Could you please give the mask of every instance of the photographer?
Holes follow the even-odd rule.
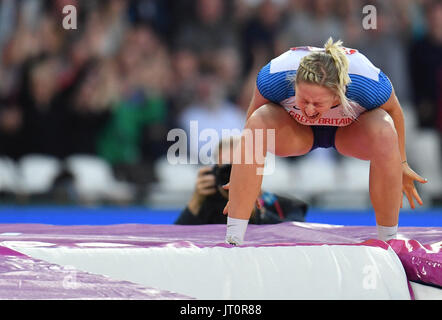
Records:
[[[205,166],[199,169],[194,192],[186,207],[181,213],[174,224],[185,225],[212,224],[226,224],[227,220],[227,216],[222,214],[224,208],[228,200],[228,191],[222,187],[229,182],[231,169],[230,159],[225,159],[221,153],[222,141],[218,149],[218,164],[211,166]],[[278,195],[265,191],[261,191],[258,201],[260,205],[255,207],[251,216],[249,222],[253,224],[272,224],[287,221],[305,221],[305,216],[308,209],[308,205],[299,199],[286,197]],[[231,147],[235,142],[235,138],[229,138]]]

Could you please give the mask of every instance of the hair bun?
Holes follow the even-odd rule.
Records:
[[[342,45],[344,43],[340,40],[334,42],[331,36],[324,45],[325,53],[331,55],[339,71],[339,77],[341,86],[346,86],[350,81],[348,74],[348,60],[346,56],[345,51]]]

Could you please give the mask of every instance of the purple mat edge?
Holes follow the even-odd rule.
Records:
[[[395,251],[403,265],[409,281],[416,281],[442,287],[442,252],[439,244],[435,248],[435,244],[442,240],[442,227],[407,227],[399,228],[399,235],[407,239],[391,240],[387,243],[376,240],[376,227],[358,226],[339,226],[310,223],[288,223],[275,225],[266,225],[260,226],[250,225],[247,232],[245,246],[317,245],[326,244],[340,244],[367,245],[381,247],[385,249],[389,246]],[[225,225],[186,226],[133,224],[98,226],[58,226],[38,224],[0,224],[0,241],[36,241],[49,242],[58,246],[73,246],[77,243],[92,242],[121,243],[144,247],[159,247],[167,245],[172,245],[176,247],[186,247],[190,246],[207,247],[219,246],[230,247],[222,242],[225,231]],[[136,296],[148,299],[192,299],[178,294],[148,289],[148,294],[143,293],[138,290]],[[32,259],[5,247],[0,246],[0,257],[6,258],[11,257],[26,259]],[[114,289],[114,298],[127,298],[124,294],[118,295]],[[95,295],[84,292],[85,296],[93,299]],[[99,282],[103,283],[103,279],[96,278]],[[0,272],[0,281],[4,272]],[[125,290],[129,290],[130,284]]]

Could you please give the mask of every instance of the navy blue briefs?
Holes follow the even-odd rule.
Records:
[[[311,151],[317,148],[328,148],[332,147],[335,148],[335,136],[336,132],[339,127],[337,126],[310,126],[312,129],[314,137],[314,140],[313,145]]]

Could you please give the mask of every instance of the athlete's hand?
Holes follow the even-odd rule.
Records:
[[[409,167],[408,163],[403,163],[402,165],[403,177],[402,190],[409,202],[412,209],[416,209],[415,208],[414,198],[418,203],[419,205],[423,205],[423,202],[420,197],[415,186],[414,181],[421,183],[426,183],[429,181],[422,177],[415,172]],[[403,196],[401,199],[401,209],[403,204]]]

